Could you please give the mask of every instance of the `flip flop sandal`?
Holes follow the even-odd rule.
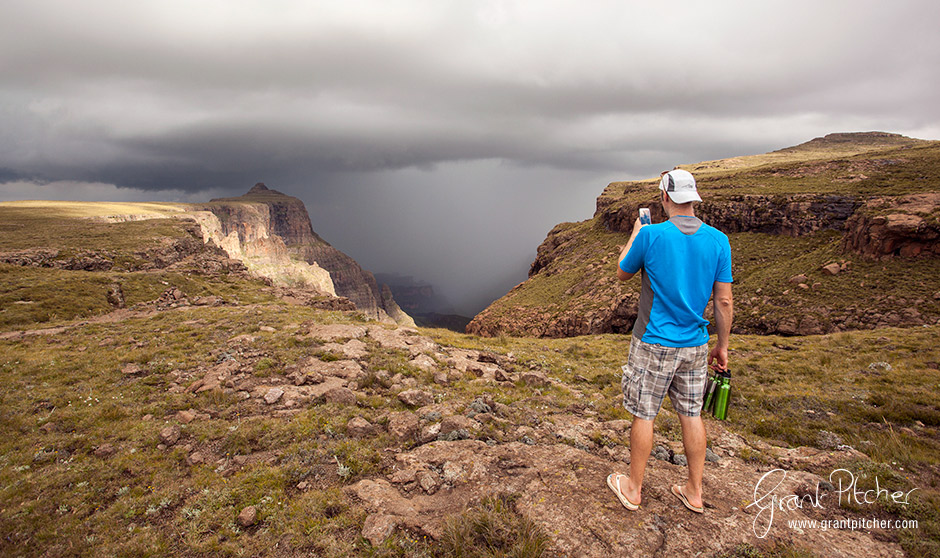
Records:
[[[672,485],[671,492],[681,500],[685,507],[694,512],[700,514],[704,513],[704,508],[692,505],[682,491],[679,485]]]
[[[620,489],[620,477],[625,477],[625,475],[617,473],[612,473],[607,478],[607,485],[615,494],[625,508],[630,511],[635,511],[639,509],[639,504],[635,504],[629,501],[623,494]],[[612,481],[615,477],[617,482]]]

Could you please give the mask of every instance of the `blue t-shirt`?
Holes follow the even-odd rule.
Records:
[[[620,263],[620,269],[627,273],[643,272],[638,318],[634,326],[633,335],[648,343],[674,347],[691,347],[708,343],[707,321],[702,317],[715,282],[732,283],[730,242],[725,234],[694,217],[686,216],[674,216],[667,222],[641,227],[629,252]]]

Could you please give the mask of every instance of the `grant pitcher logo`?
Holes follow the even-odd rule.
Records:
[[[869,505],[881,500],[902,505],[908,505],[910,494],[918,488],[906,492],[896,491],[892,492],[881,487],[879,478],[875,476],[875,488],[863,491],[858,489],[856,476],[847,469],[835,469],[829,476],[829,481],[836,488],[832,493],[826,492],[820,493],[819,483],[817,483],[815,494],[808,494],[801,496],[793,494],[778,495],[776,491],[787,477],[787,470],[775,469],[764,474],[755,485],[753,495],[754,501],[744,509],[756,507],[758,511],[752,524],[754,534],[759,538],[766,537],[773,523],[775,511],[791,511],[805,507],[824,508],[822,500],[831,495],[838,495],[838,506],[844,502],[859,505]],[[870,527],[867,522],[856,520],[847,520],[852,527]],[[826,529],[831,521],[815,522],[808,526]],[[891,525],[874,525],[889,528]],[[835,520],[833,526],[842,524]],[[909,525],[897,525],[902,528]]]

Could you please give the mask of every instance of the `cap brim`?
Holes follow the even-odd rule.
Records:
[[[701,197],[699,196],[697,192],[681,191],[674,191],[670,192],[667,192],[667,194],[674,203],[678,204],[682,204],[694,201],[702,201]]]

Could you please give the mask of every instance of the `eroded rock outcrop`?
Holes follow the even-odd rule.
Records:
[[[242,261],[251,272],[270,279],[276,284],[286,286],[303,286],[325,294],[337,295],[329,273],[318,265],[292,259],[286,246],[281,238],[271,234],[270,219],[263,206],[245,204],[239,207],[219,209],[226,219],[220,219],[214,211],[194,211],[186,214],[200,225],[204,241],[220,247],[232,258]]]
[[[843,250],[856,252],[863,255],[879,259],[888,259],[895,256],[907,257],[940,256],[940,192],[905,196],[898,199],[878,198],[866,202],[863,207],[848,220],[842,244]]]
[[[361,268],[357,262],[331,245],[314,232],[303,201],[266,187],[263,183],[258,183],[243,196],[232,198],[216,198],[205,204],[197,204],[194,216],[208,228],[207,238],[211,238],[226,250],[248,260],[254,270],[283,284],[303,283],[323,292],[347,298],[363,313],[375,319],[390,319],[405,325],[414,325],[413,321],[397,306],[390,294],[384,295],[371,273]],[[216,217],[216,223],[206,212]]]

